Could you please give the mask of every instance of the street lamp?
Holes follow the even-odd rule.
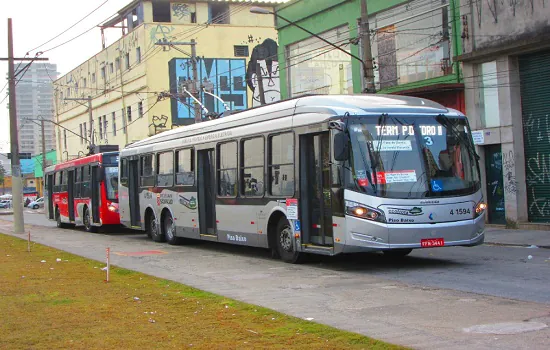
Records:
[[[250,12],[256,14],[271,14],[302,30],[324,42],[338,50],[343,52],[349,56],[355,59],[362,63],[365,82],[367,87],[366,90],[368,93],[368,86],[370,85],[374,86],[374,75],[368,73],[372,71],[372,58],[368,58],[370,65],[367,65],[366,62],[357,56],[345,50],[331,42],[316,34],[303,27],[292,21],[276,13],[271,11],[264,8],[254,6],[250,8]],[[365,43],[365,45],[369,44],[370,43]]]

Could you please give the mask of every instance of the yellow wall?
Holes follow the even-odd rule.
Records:
[[[157,103],[157,92],[170,91],[169,62],[174,58],[187,58],[184,54],[172,48],[155,45],[156,40],[165,39],[172,41],[189,41],[194,38],[197,43],[197,55],[209,58],[235,58],[233,45],[248,45],[250,55],[255,46],[267,38],[276,40],[277,36],[272,16],[251,14],[248,5],[230,4],[230,24],[220,24],[200,25],[208,20],[208,3],[196,3],[197,24],[179,24],[186,18],[170,23],[152,23],[152,7],[150,2],[145,1],[143,5],[145,22],[113,44],[56,81],[56,108],[57,122],[80,135],[80,124],[89,121],[87,108],[73,101],[61,101],[61,95],[71,98],[93,96],[93,113],[96,144],[118,144],[121,148],[128,143],[143,139],[153,134],[154,130],[151,126],[153,116],[168,116],[167,130],[171,128],[171,103],[169,98]],[[87,153],[87,144],[77,136],[66,131],[67,137],[67,145],[65,145],[63,128],[56,128],[58,153],[65,159],[67,150],[70,158],[78,156],[79,152]],[[127,126],[127,134],[123,134],[122,110],[131,107],[133,122]],[[102,139],[98,137],[98,124],[99,116],[107,116],[107,137]],[[116,58],[120,58],[120,69],[111,73],[109,65],[115,66]],[[138,119],[138,105],[141,101],[145,117]],[[117,135],[113,134],[112,112],[115,112]],[[125,59],[126,53],[130,53],[130,69],[126,70]],[[142,63],[137,63],[136,48],[140,48]],[[181,51],[190,52],[190,46],[177,46]],[[248,107],[251,107],[252,92],[248,90]],[[106,79],[102,78],[101,67],[105,67]],[[78,82],[78,95],[75,90],[75,82]],[[95,72],[95,84],[91,79]],[[86,88],[82,87],[86,77]],[[176,19],[172,10],[172,20]]]

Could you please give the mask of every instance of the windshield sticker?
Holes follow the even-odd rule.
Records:
[[[411,142],[410,140],[385,140],[381,141],[373,141],[373,146],[376,151],[412,151],[412,147]]]
[[[357,174],[357,178],[362,179],[366,178],[367,176],[367,174],[365,170],[357,170],[356,173]]]
[[[360,186],[365,187],[369,185],[369,182],[367,178],[361,178],[357,180],[357,181],[359,185]]]
[[[417,180],[416,174],[415,170],[403,170],[401,171],[381,172],[377,172],[377,179],[379,184],[400,183],[412,182],[416,182]]]
[[[433,192],[442,192],[443,190],[443,181],[441,180],[433,180],[432,178],[431,183],[431,187]]]

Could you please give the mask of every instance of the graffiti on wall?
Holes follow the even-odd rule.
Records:
[[[245,59],[202,58],[197,62],[198,78],[200,82],[200,99],[209,112],[222,113],[224,109],[223,103],[211,96],[202,92],[202,86],[205,86],[210,92],[219,97],[227,103],[231,110],[243,110],[248,108],[247,95],[247,90],[245,81],[246,69],[246,63]],[[194,118],[193,100],[184,93],[184,87],[188,90],[192,90],[192,69],[191,60],[187,58],[176,58],[171,60],[169,64],[170,72],[170,89],[173,94],[177,93],[180,98],[179,100],[172,99],[172,125],[178,125],[187,124],[191,123]]]
[[[151,46],[153,45],[160,40],[172,40],[174,37],[172,32],[176,29],[172,26],[168,26],[160,24],[153,26],[150,30],[150,41],[149,45]]]
[[[187,4],[181,3],[175,3],[173,4],[172,5],[172,15],[180,20],[184,18],[185,16],[189,16],[190,14],[189,8]]]
[[[248,65],[246,73],[247,85],[253,91],[252,107],[261,105],[261,101],[258,74],[260,72],[265,103],[272,103],[280,100],[280,90],[279,67],[277,52],[279,47],[274,40],[268,38],[258,45],[254,47]]]

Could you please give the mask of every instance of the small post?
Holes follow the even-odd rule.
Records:
[[[28,252],[31,252],[31,244],[30,246],[31,239],[31,235],[29,230],[28,232]]]
[[[107,267],[106,272],[106,282],[109,282],[110,263],[110,248],[106,248]]]

